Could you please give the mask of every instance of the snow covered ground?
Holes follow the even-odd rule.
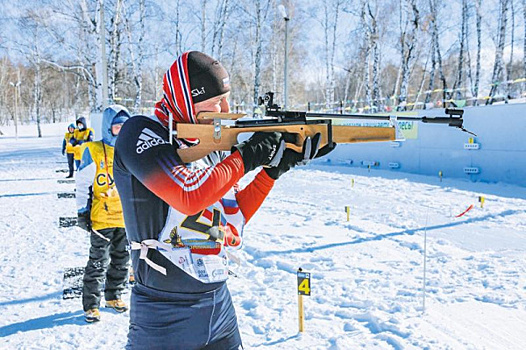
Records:
[[[237,253],[243,263],[232,268],[239,276],[229,281],[246,349],[524,349],[526,336],[526,189],[507,185],[482,184],[397,173],[322,165],[318,164],[290,172],[279,181],[258,213],[246,228],[244,249]],[[74,185],[57,183],[66,175],[55,170],[66,168],[65,158],[60,155],[61,140],[67,124],[44,126],[44,138],[34,138],[35,127],[20,127],[18,142],[10,129],[2,128],[5,135],[0,137],[0,328],[0,349],[117,349],[125,346],[129,313],[119,314],[102,309],[102,321],[97,324],[85,324],[79,299],[61,300],[63,268],[86,265],[89,237],[79,228],[58,228],[58,217],[75,215],[75,199],[57,199],[58,192],[73,192]],[[299,267],[312,274],[312,296],[305,298],[305,333],[298,333],[296,272]],[[427,262],[425,312],[423,308],[424,232],[427,236]],[[474,208],[459,218],[454,217],[472,204]],[[484,208],[478,202],[478,196],[485,196]],[[350,206],[350,222],[345,211],[345,206]]]

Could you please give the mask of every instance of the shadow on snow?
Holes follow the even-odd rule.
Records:
[[[360,238],[347,242],[334,243],[317,246],[299,248],[281,251],[276,250],[270,251],[260,251],[259,254],[267,256],[268,255],[288,254],[295,253],[308,253],[319,250],[345,246],[375,241],[379,241],[388,238],[404,235],[413,235],[420,231],[424,231],[426,227],[419,227],[421,228],[409,229],[391,233],[381,234],[371,237]],[[497,214],[489,214],[481,217],[465,219],[466,220],[437,225],[427,227],[428,231],[453,227],[471,223],[482,222],[489,219],[519,214],[525,212],[525,210],[507,210]]]
[[[89,324],[84,321],[84,314],[80,309],[79,311],[62,313],[41,317],[20,322],[1,327],[0,328],[0,337],[5,337],[20,332],[24,332],[49,328],[53,328],[59,326],[71,324],[80,325],[85,325]]]

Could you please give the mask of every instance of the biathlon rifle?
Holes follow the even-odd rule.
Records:
[[[376,142],[404,140],[397,121],[417,121],[434,124],[446,124],[452,127],[456,127],[465,132],[476,135],[464,129],[462,116],[464,112],[462,109],[446,108],[445,113],[448,117],[421,117],[367,114],[333,114],[283,110],[273,102],[273,93],[269,92],[259,99],[259,104],[265,106],[265,115],[269,118],[241,120],[246,115],[237,113],[224,113],[202,112],[198,114],[197,119],[211,120],[211,124],[197,124],[177,123],[174,131],[172,121],[169,122],[170,134],[183,139],[198,139],[199,143],[192,147],[177,149],[182,162],[189,163],[202,158],[214,151],[230,151],[233,146],[239,143],[238,135],[243,133],[266,132],[279,132],[295,135],[295,142],[287,142],[287,147],[301,153],[304,140],[308,137],[312,137],[317,133],[321,134],[320,148],[326,145],[349,143]],[[332,119],[378,120],[390,122],[388,127],[337,125],[332,125]]]

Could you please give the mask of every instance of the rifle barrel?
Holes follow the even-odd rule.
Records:
[[[314,113],[305,113],[305,117],[314,118],[323,118],[346,119],[355,119],[378,120],[383,120],[387,121],[391,120],[391,116],[379,115],[373,115],[351,114],[336,114]],[[420,121],[425,123],[444,124],[448,124],[452,126],[457,126],[458,122],[462,126],[462,117],[425,117],[427,116],[419,117],[396,116],[396,120],[401,121]]]

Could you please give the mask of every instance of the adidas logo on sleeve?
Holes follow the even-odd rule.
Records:
[[[138,138],[136,151],[138,155],[142,153],[149,148],[168,143],[158,135],[148,128],[144,128]]]

